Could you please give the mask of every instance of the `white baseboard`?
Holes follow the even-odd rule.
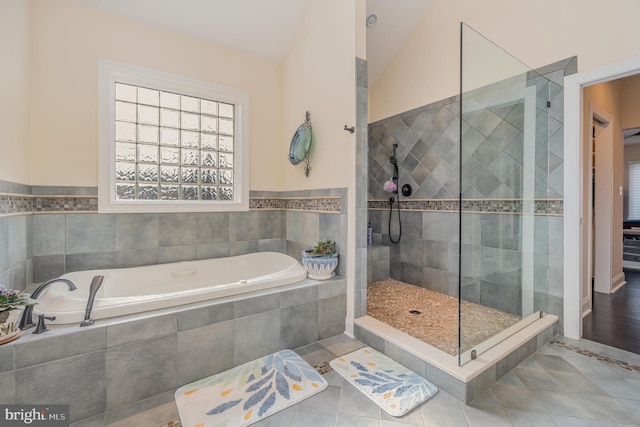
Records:
[[[592,310],[591,298],[587,297],[584,297],[582,301],[582,318],[586,317]]]
[[[354,328],[354,320],[348,317],[346,318],[345,319],[345,334],[349,337],[353,339],[355,339]]]
[[[627,283],[626,280],[624,272],[622,272],[616,276],[612,279],[611,288],[611,293],[615,292]]]

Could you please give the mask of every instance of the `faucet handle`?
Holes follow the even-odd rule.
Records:
[[[38,323],[36,328],[33,332],[33,334],[40,334],[49,330],[45,323],[45,319],[48,320],[54,320],[57,318],[54,316],[48,317],[43,314],[39,314],[38,317]]]

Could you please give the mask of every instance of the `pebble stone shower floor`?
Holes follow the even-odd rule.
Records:
[[[367,314],[374,318],[435,347],[451,355],[458,355],[458,299],[444,294],[392,279],[369,283],[367,287]],[[461,316],[462,352],[466,351],[519,321],[520,317],[491,308],[462,300]],[[420,314],[412,313],[419,310]]]

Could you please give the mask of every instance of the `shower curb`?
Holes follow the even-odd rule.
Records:
[[[354,320],[354,330],[356,339],[390,357],[430,381],[462,403],[469,403],[519,364],[554,338],[557,334],[558,317],[553,315],[545,315],[542,319],[530,325],[479,356],[476,360],[470,362],[462,367],[457,367],[457,356],[452,356],[376,320],[368,316]]]

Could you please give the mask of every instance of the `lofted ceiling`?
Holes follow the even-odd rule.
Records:
[[[283,60],[309,0],[105,0],[73,0],[79,3],[131,18],[145,23],[162,27],[204,39],[221,46],[255,55],[278,63]],[[367,59],[369,67],[369,85],[375,83],[405,42],[428,8],[432,0],[367,0],[367,11],[378,16],[377,24],[367,29]]]
[[[367,15],[374,13],[379,17],[375,26],[367,28],[367,57],[369,82],[370,86],[376,82],[407,40],[422,18],[431,4],[433,0],[367,0]]]
[[[623,131],[624,133],[624,145],[639,144],[640,144],[640,128],[635,128],[631,129],[627,129]]]

